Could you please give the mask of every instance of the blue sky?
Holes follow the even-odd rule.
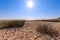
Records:
[[[26,4],[26,2],[29,0],[0,0],[0,18],[3,19],[31,19],[29,18],[34,19],[46,19],[53,18],[60,17],[60,0],[33,0],[34,6],[32,9],[27,7]]]

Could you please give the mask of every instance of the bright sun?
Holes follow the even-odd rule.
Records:
[[[33,1],[27,1],[27,7],[32,8],[34,5]]]

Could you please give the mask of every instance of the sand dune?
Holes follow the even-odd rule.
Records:
[[[40,26],[41,21],[26,21],[23,27],[21,28],[15,28],[5,29],[1,29],[0,32],[0,40],[60,40],[60,35],[54,39],[47,35],[43,35],[39,33],[36,31],[36,26],[37,28],[39,24]],[[60,27],[60,22],[44,22],[46,23],[50,23],[54,26],[58,28]],[[43,21],[42,23],[44,23]]]

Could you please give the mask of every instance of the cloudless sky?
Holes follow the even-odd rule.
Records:
[[[3,19],[10,19],[8,18],[13,19],[31,19],[29,18],[36,19],[46,19],[53,18],[60,17],[60,0],[33,0],[34,5],[33,8],[28,8],[26,4],[26,2],[29,0],[0,0],[0,18]]]

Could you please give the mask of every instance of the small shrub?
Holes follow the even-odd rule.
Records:
[[[24,25],[25,21],[23,20],[13,20],[11,21],[3,22],[2,27],[0,27],[1,28],[7,28],[18,27],[22,27]],[[3,27],[3,25],[4,25],[4,26]]]
[[[14,21],[9,22],[7,26],[9,26],[12,27],[10,26],[15,27],[19,27],[23,26],[25,21],[14,20]]]
[[[52,25],[48,24],[47,24],[43,23],[45,24],[40,24],[37,29],[37,31],[41,33],[46,34],[52,37],[53,36],[58,36],[58,30],[55,29],[55,27],[54,29]]]

